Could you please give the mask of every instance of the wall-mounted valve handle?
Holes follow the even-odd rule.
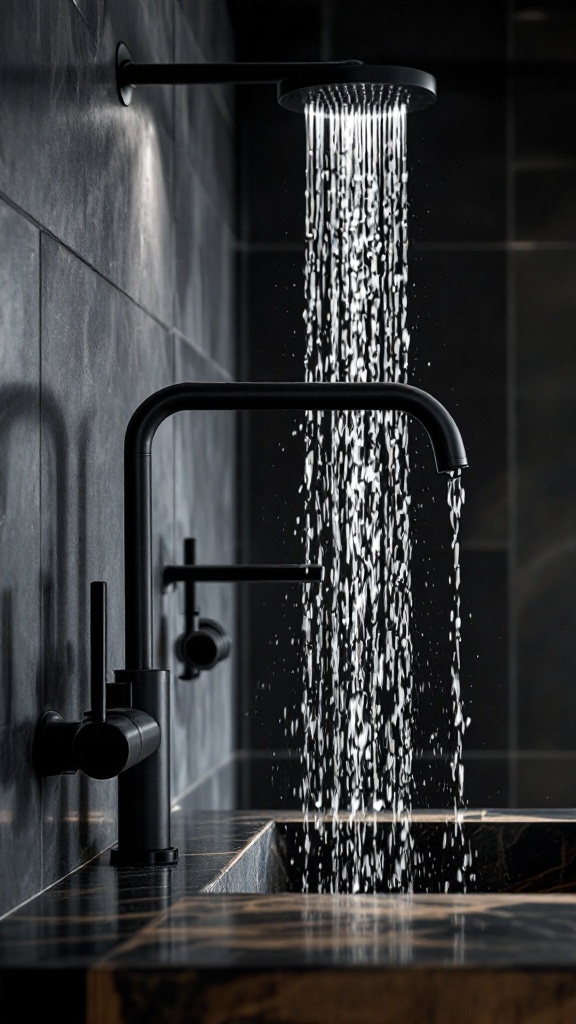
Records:
[[[79,770],[93,779],[111,779],[142,761],[158,749],[161,737],[160,725],[152,716],[135,707],[107,709],[107,587],[105,582],[92,582],[90,590],[90,655],[91,677],[90,682],[91,706],[81,722],[65,722],[56,712],[45,712],[38,725],[34,745],[34,760],[36,773],[40,775],[72,774]]]
[[[185,667],[179,679],[188,680],[196,678],[200,671],[210,669],[230,655],[231,641],[221,624],[209,619],[197,620],[195,586],[197,582],[259,582],[306,583],[321,582],[324,576],[323,565],[314,564],[196,565],[195,560],[195,540],[187,537],[184,542],[184,564],[163,566],[162,582],[164,589],[178,582],[184,582],[185,606],[185,630],[175,643],[175,654]]]
[[[91,706],[74,737],[73,752],[79,769],[94,779],[109,779],[132,767],[156,751],[160,742],[160,729],[158,723],[147,713],[136,708],[106,709],[107,643],[107,590],[105,582],[92,582],[91,587],[90,615],[91,665]]]
[[[198,627],[191,633],[182,635],[176,643],[176,654],[180,660],[198,671],[211,669],[219,662],[228,657],[231,649],[231,639],[219,623],[214,620],[204,618],[199,620]]]

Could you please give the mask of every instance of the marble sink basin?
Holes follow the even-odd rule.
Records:
[[[461,824],[462,838],[454,838],[454,820],[424,813],[412,821],[411,834],[413,845],[413,893],[576,893],[576,820],[537,820],[503,816],[497,819],[470,816]],[[289,818],[285,815],[269,821],[233,859],[221,873],[205,887],[205,891],[217,893],[272,893],[323,892],[320,879],[327,877],[330,839],[323,838],[317,828],[309,827],[306,832],[302,817]],[[377,816],[355,826],[340,822],[335,840],[345,849],[356,828],[355,840],[371,850],[375,840],[378,849],[388,851],[393,827],[389,819]],[[384,870],[384,880],[363,891],[377,893],[398,891],[391,887]],[[458,874],[466,850],[471,857],[471,869],[465,873],[465,883]],[[351,875],[345,866],[341,892],[352,892]],[[309,847],[308,859],[304,854],[307,836]],[[330,823],[327,835],[333,835]],[[308,881],[304,886],[305,870]]]

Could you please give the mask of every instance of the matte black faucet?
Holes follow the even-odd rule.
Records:
[[[111,852],[111,863],[120,866],[176,864],[178,852],[171,844],[170,745],[170,672],[153,666],[152,513],[151,476],[152,443],[157,429],[166,418],[180,411],[209,410],[397,410],[414,416],[427,429],[439,473],[457,472],[468,465],[461,434],[447,410],[428,393],[410,385],[397,383],[180,383],[166,387],[147,398],[133,413],[125,433],[124,458],[125,629],[125,669],[114,671],[115,683],[105,685],[105,584],[92,584],[92,707],[82,722],[65,722],[54,712],[46,712],[38,724],[35,761],[38,775],[73,772],[80,768],[93,778],[118,778],[118,840]],[[163,584],[208,580],[265,580],[311,582],[322,578],[321,566],[182,566],[164,567]]]
[[[125,580],[125,669],[116,673],[116,682],[131,687],[130,702],[160,722],[162,738],[159,748],[141,763],[121,774],[118,779],[118,844],[112,852],[113,864],[169,863],[176,861],[177,854],[170,842],[169,684],[166,673],[153,669],[151,473],[152,442],[157,429],[166,418],[180,411],[201,410],[399,410],[414,416],[427,429],[434,452],[438,472],[446,473],[467,467],[467,457],[459,430],[446,409],[428,393],[407,384],[273,383],[179,383],[165,388],[150,396],[134,412],[127,427],[124,452]]]

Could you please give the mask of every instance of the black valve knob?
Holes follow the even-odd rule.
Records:
[[[106,684],[107,664],[107,590],[105,582],[92,582],[90,590],[90,617],[91,707],[80,722],[66,722],[55,712],[45,712],[37,725],[33,748],[34,767],[37,775],[74,774],[78,769],[93,779],[112,779],[157,751],[161,740],[161,729],[157,720],[145,711],[133,707],[107,708],[106,693],[113,688]],[[158,671],[154,675],[164,675]]]
[[[199,619],[198,628],[189,634],[184,634],[177,642],[177,657],[196,670],[205,670],[213,668],[217,663],[228,657],[231,649],[231,639],[219,623],[210,619]]]
[[[106,720],[93,722],[89,717],[81,724],[73,739],[73,752],[78,768],[91,778],[98,779],[111,779],[135,765],[156,751],[160,743],[160,731],[157,721],[145,712],[131,707],[107,711]]]

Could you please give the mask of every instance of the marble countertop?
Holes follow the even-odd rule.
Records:
[[[292,820],[295,815],[237,812],[186,813],[185,808],[174,813],[173,840],[181,851],[177,866],[164,868],[115,869],[106,852],[0,921],[0,995],[18,994],[19,1010],[13,1021],[22,1020],[22,1001],[37,989],[32,979],[41,978],[46,994],[53,988],[67,995],[58,1020],[102,1024],[205,1022],[211,1024],[264,1021],[345,1024],[389,1024],[454,1021],[458,1024],[519,1024],[576,1024],[576,893],[360,895],[233,893],[207,891],[274,820]],[[489,823],[576,822],[576,817],[562,812],[466,811],[467,820]],[[159,991],[170,1016],[158,1015]],[[424,812],[419,820],[438,820],[438,812]],[[455,1016],[446,1016],[453,1001]],[[12,1024],[10,1016],[3,1015],[3,1024]]]

